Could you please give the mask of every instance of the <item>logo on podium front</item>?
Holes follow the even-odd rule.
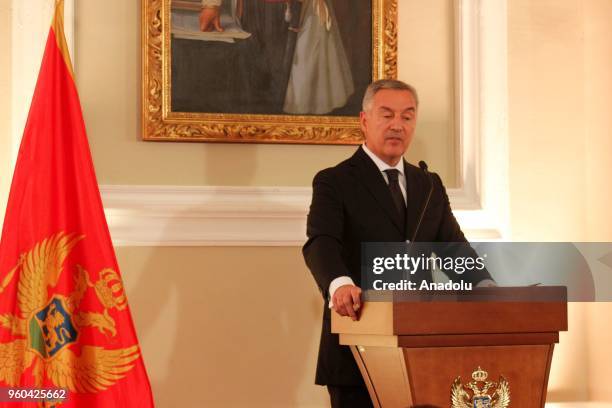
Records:
[[[451,396],[452,408],[507,408],[510,404],[510,392],[507,380],[501,375],[498,382],[488,381],[488,373],[479,366],[472,374],[472,381],[467,384],[462,384],[460,375],[456,378],[451,387]]]

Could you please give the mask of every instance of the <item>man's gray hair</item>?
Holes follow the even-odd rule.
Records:
[[[419,102],[418,95],[416,89],[412,86],[404,82],[399,80],[389,79],[382,79],[373,82],[368,86],[364,95],[362,103],[362,109],[364,112],[370,110],[374,97],[379,91],[387,89],[392,90],[402,90],[409,91],[413,96],[415,100],[416,105],[418,108]]]

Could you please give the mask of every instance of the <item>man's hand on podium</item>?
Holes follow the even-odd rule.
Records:
[[[333,308],[340,316],[350,316],[354,322],[359,319],[358,312],[361,306],[361,296],[362,290],[358,286],[352,285],[344,285],[337,288],[334,293],[332,299]]]

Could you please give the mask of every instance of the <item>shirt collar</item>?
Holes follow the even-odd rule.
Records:
[[[375,154],[367,147],[363,142],[362,147],[365,152],[372,160],[379,170],[382,172],[389,169],[397,169],[403,177],[404,174],[404,165],[403,160],[399,160],[395,166],[391,166],[386,163]]]

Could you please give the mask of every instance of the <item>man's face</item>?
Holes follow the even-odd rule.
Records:
[[[376,93],[368,111],[360,113],[360,124],[365,137],[367,147],[382,160],[392,166],[396,165],[411,143],[416,124],[417,112],[416,102],[411,92],[406,90],[397,90],[383,89]]]

